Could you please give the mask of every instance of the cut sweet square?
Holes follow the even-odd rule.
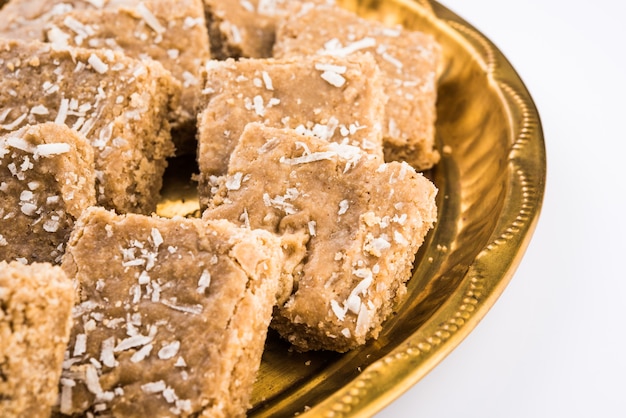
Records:
[[[249,404],[252,387],[259,365],[269,323],[278,292],[281,255],[277,239],[265,231],[254,232],[237,227],[226,221],[203,222],[199,219],[173,218],[169,219],[132,214],[118,215],[100,208],[91,208],[83,214],[70,240],[63,263],[64,270],[77,281],[80,297],[74,312],[75,323],[71,336],[61,381],[59,411],[64,414],[104,413],[123,417],[190,416],[232,417],[244,416]]]
[[[379,22],[367,20],[339,7],[320,7],[305,8],[301,13],[295,13],[278,26],[273,54],[277,58],[313,54],[336,56],[346,56],[360,52],[371,52],[382,72],[385,92],[389,97],[384,126],[384,143],[386,160],[406,161],[419,171],[431,168],[439,159],[439,153],[435,146],[436,95],[437,71],[441,54],[440,47],[430,35],[397,27],[391,28]]]
[[[293,292],[286,302],[276,309],[273,325],[286,339],[302,350],[325,349],[345,351],[363,344],[369,339],[377,337],[382,323],[391,313],[394,306],[406,293],[405,283],[410,277],[415,255],[436,219],[435,195],[437,190],[432,183],[406,163],[393,162],[387,164],[353,146],[328,142],[287,129],[268,128],[260,124],[248,124],[229,162],[228,174],[219,180],[209,207],[203,214],[204,219],[226,218],[247,227],[265,229],[281,236],[286,257],[285,269],[293,278]]]

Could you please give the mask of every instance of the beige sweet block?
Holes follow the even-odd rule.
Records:
[[[183,86],[180,105],[173,117],[173,128],[177,130],[191,130],[195,125],[197,101],[202,87],[201,69],[210,56],[209,42],[202,0],[148,0],[136,4],[122,5],[117,8],[108,7],[101,9],[79,9],[51,17],[45,26],[46,30],[45,40],[53,43],[57,46],[75,46],[100,49],[105,48],[122,52],[133,58],[140,59],[149,58],[160,62]],[[179,149],[185,148],[185,143],[176,144]],[[181,135],[174,135],[175,140]]]
[[[336,7],[310,7],[291,15],[278,25],[274,50],[274,57],[281,58],[304,54],[317,54],[335,56],[345,56],[358,52],[371,52],[382,70],[386,94],[389,98],[384,129],[385,156],[387,161],[395,160],[408,162],[418,170],[430,169],[440,158],[435,146],[435,132],[437,84],[437,69],[440,58],[440,47],[430,35],[397,27],[388,27],[379,22],[366,20],[349,11]]]
[[[7,263],[0,260],[0,415],[4,418],[44,418],[50,416],[51,407],[57,401],[58,385],[65,350],[69,337],[72,320],[71,313],[74,300],[73,285],[61,268],[45,263],[26,265],[16,262]]]
[[[227,174],[216,183],[210,207],[203,214],[204,220],[224,218],[248,227],[265,229],[281,236],[286,259],[285,267],[294,279],[293,291],[289,299],[275,311],[273,326],[289,341],[302,350],[325,349],[343,352],[363,344],[380,333],[382,322],[390,315],[394,306],[406,293],[405,282],[410,278],[415,254],[436,219],[435,195],[437,190],[432,183],[406,163],[393,162],[386,164],[379,158],[365,154],[357,147],[328,142],[287,129],[270,128],[254,123],[247,126],[230,160]]]
[[[262,122],[268,126],[293,128],[299,132],[315,135],[325,140],[356,145],[374,155],[382,156],[382,127],[386,97],[382,91],[382,83],[378,68],[369,53],[346,58],[326,57],[307,57],[281,60],[267,59],[247,59],[212,62],[208,72],[205,90],[207,105],[199,118],[198,141],[198,160],[202,185],[208,183],[210,176],[226,174],[229,157],[246,125],[251,122]]]
[[[166,158],[174,152],[167,115],[178,106],[181,85],[157,62],[131,59],[118,52],[81,49],[56,49],[50,44],[0,39],[0,89],[4,94],[0,95],[0,133],[8,133],[28,124],[35,124],[49,121],[70,126],[88,139],[94,150],[96,173],[96,194],[99,204],[123,212],[149,213],[154,210],[159,197],[163,173],[167,164]]]
[[[211,42],[211,52],[216,59],[237,58],[245,57],[252,58],[266,58],[272,56],[272,48],[274,43],[276,26],[277,22],[297,10],[303,5],[333,4],[335,0],[204,0]]]
[[[59,412],[63,414],[90,414],[126,417],[200,416],[211,417],[243,417],[248,407],[253,383],[260,363],[268,326],[280,287],[281,252],[277,238],[265,231],[252,231],[238,227],[224,220],[205,222],[199,219],[173,218],[169,219],[132,214],[120,216],[99,207],[84,212],[72,236],[63,263],[64,270],[78,282],[80,297],[74,312],[75,324],[71,335],[60,385]]]
[[[95,204],[95,180],[93,150],[85,138],[65,125],[47,123],[26,127],[0,137],[0,260],[12,261],[18,259],[28,262],[41,262],[60,263],[64,248],[76,220],[87,207]]]

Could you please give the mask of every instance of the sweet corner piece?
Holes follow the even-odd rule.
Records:
[[[180,84],[157,62],[131,59],[120,53],[109,50],[100,51],[77,48],[56,49],[50,44],[0,39],[0,87],[6,94],[0,95],[0,108],[4,109],[0,131],[11,132],[27,124],[50,122],[70,126],[88,139],[94,150],[96,173],[96,193],[98,204],[122,212],[152,213],[156,206],[168,157],[174,153],[168,116],[177,107],[180,96]]]
[[[60,267],[44,263],[25,265],[18,262],[7,263],[0,260],[0,408],[3,418],[48,417],[52,407],[57,400],[58,386],[65,349],[69,337],[72,320],[71,314],[74,298],[73,284]]]
[[[290,16],[278,25],[273,53],[276,58],[310,54],[344,56],[359,52],[370,52],[375,58],[383,75],[385,92],[389,96],[384,127],[385,157],[387,161],[406,161],[417,170],[429,169],[440,160],[439,153],[435,146],[435,133],[437,86],[437,73],[441,52],[440,47],[433,37],[427,34],[398,27],[388,27],[379,22],[367,20],[349,11],[336,7],[311,7]]]
[[[95,180],[93,150],[85,138],[67,126],[49,123],[28,126],[0,137],[0,260],[11,261],[18,259],[25,262],[46,262],[60,264],[66,243],[76,220],[87,207],[95,204]]]
[[[325,349],[343,352],[359,346],[378,335],[383,323],[406,292],[406,281],[410,278],[415,255],[436,219],[435,186],[406,163],[393,162],[386,164],[379,158],[365,154],[357,147],[328,142],[287,129],[268,128],[260,124],[248,124],[231,157],[227,174],[220,179],[208,208],[203,215],[205,220],[224,218],[251,228],[259,228],[274,232],[281,237],[286,258],[284,275],[293,277],[293,291],[287,301],[276,310],[272,325],[283,337],[302,350]]]
[[[369,153],[382,157],[382,126],[384,119],[384,109],[387,99],[383,91],[380,73],[376,64],[368,53],[347,57],[303,57],[295,59],[250,59],[213,61],[207,71],[207,81],[204,91],[206,104],[199,118],[198,139],[198,162],[200,170],[201,184],[208,184],[210,176],[226,174],[229,157],[246,125],[251,122],[262,122],[268,126],[293,128],[299,132],[317,136],[325,140],[359,146]],[[201,186],[201,200],[203,204],[210,193]]]
[[[268,326],[279,289],[281,255],[278,240],[266,231],[248,231],[223,220],[207,222],[197,219],[174,218],[170,219],[131,214],[118,215],[100,208],[91,208],[83,214],[71,238],[63,264],[64,270],[77,281],[81,297],[74,310],[75,323],[71,336],[61,382],[59,413],[66,414],[103,413],[128,417],[184,415],[237,417],[244,416],[248,407],[253,383],[260,363]]]

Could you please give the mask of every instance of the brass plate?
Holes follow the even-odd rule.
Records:
[[[492,43],[462,19],[434,1],[390,0],[349,0],[338,2],[365,17],[434,34],[443,47],[444,60],[440,73],[437,132],[442,161],[429,174],[439,189],[439,219],[417,256],[407,298],[399,307],[396,315],[386,323],[379,339],[361,348],[342,355],[324,352],[297,353],[270,331],[249,415],[253,417],[363,417],[375,414],[423,377],[460,343],[484,316],[505,288],[522,257],[537,222],[543,197],[546,172],[546,157],[539,117],[530,96],[516,72]],[[194,188],[170,178],[163,191],[167,199],[160,208],[192,212],[197,204]],[[180,178],[188,179],[190,174],[183,166],[174,165],[170,172],[187,173]]]

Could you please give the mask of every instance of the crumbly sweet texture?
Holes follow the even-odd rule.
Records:
[[[71,325],[71,314],[74,298],[73,284],[60,267],[44,263],[38,263],[26,266],[18,262],[7,263],[0,260],[0,410],[3,418],[48,417],[52,406],[57,400],[58,383],[61,372],[64,352],[69,337]]]
[[[129,417],[172,416],[245,417],[255,376],[258,369],[269,323],[278,292],[281,254],[278,239],[265,231],[249,231],[222,220],[207,222],[197,219],[172,218],[168,219],[132,214],[121,216],[100,208],[92,208],[85,212],[73,234],[63,262],[64,270],[78,281],[80,298],[74,311],[75,324],[71,336],[60,386],[59,412],[63,414],[92,414]]]
[[[334,0],[204,0],[205,7],[211,43],[211,51],[214,58],[222,60],[229,58],[267,58],[272,56],[272,50],[275,40],[275,34],[277,22],[304,5],[334,4]]]
[[[210,56],[209,42],[202,0],[149,0],[115,9],[110,6],[104,9],[92,9],[76,10],[51,17],[46,26],[46,40],[58,46],[75,46],[99,49],[111,49],[122,52],[128,56],[137,59],[150,58],[160,62],[183,86],[180,104],[174,116],[173,129],[180,131],[190,131],[195,124],[198,100],[202,86],[201,69]],[[185,143],[177,143],[177,150],[188,148]],[[182,137],[184,141],[192,139],[179,133],[174,139]]]
[[[78,48],[56,49],[50,44],[0,39],[0,90],[9,93],[0,95],[0,132],[11,132],[26,124],[35,124],[49,121],[70,126],[85,136],[90,142],[94,150],[96,174],[96,193],[98,204],[123,212],[151,213],[155,209],[168,156],[173,155],[174,147],[172,143],[168,115],[176,107],[180,96],[180,84],[157,62],[131,59],[122,54],[109,50],[98,51]]]
[[[389,98],[384,129],[385,156],[387,161],[406,161],[418,170],[425,170],[437,163],[440,157],[435,145],[436,96],[437,71],[441,53],[439,45],[430,35],[397,27],[388,27],[379,22],[367,20],[339,7],[320,7],[305,9],[286,18],[278,25],[273,53],[276,58],[307,54],[317,54],[337,56],[344,56],[357,52],[372,52],[383,74],[385,90]]]
[[[379,70],[371,56],[367,54],[347,58],[325,57],[308,57],[282,60],[266,59],[247,59],[212,62],[208,71],[205,89],[207,105],[199,117],[198,138],[198,160],[200,172],[200,188],[207,184],[211,176],[222,175],[227,172],[229,157],[246,125],[251,122],[262,122],[268,126],[292,128],[303,134],[311,134],[326,140],[359,146],[371,154],[382,156],[382,127],[386,97],[382,91],[382,83]],[[202,190],[201,195],[209,194]]]
[[[87,207],[95,204],[95,181],[93,149],[84,137],[68,127],[51,123],[27,126],[17,131],[0,137],[0,260],[12,261],[18,259],[25,262],[47,262],[59,264],[67,241],[76,220]]]
[[[426,234],[436,220],[435,186],[406,163],[392,162],[387,164],[354,146],[331,143],[286,129],[275,129],[254,123],[247,126],[230,159],[228,174],[216,184],[210,208],[203,213],[203,220],[225,218],[249,227],[265,229],[282,236],[287,260],[285,267],[294,278],[293,291],[287,302],[276,309],[272,326],[300,350],[326,349],[343,352],[363,344],[379,334],[382,322],[390,315],[395,304],[406,292],[405,282],[410,278],[414,257]]]

